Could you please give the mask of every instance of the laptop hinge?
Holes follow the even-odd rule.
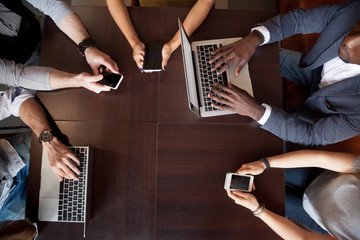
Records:
[[[195,54],[196,54],[195,51],[192,50],[191,52],[192,52],[193,68],[196,72],[195,76],[195,80],[196,84],[195,83],[197,95],[198,106],[201,107],[203,106],[201,101],[200,98],[200,94],[199,87],[200,89],[197,73],[198,69],[196,68],[195,59],[196,61]]]

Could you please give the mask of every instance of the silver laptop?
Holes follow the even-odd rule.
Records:
[[[38,218],[40,221],[63,222],[84,223],[84,238],[85,236],[87,223],[90,216],[90,200],[91,192],[90,194],[91,172],[91,148],[88,146],[74,146],[68,148],[80,159],[80,164],[79,168],[80,172],[78,181],[66,179],[60,182],[50,167],[47,153],[43,148],[42,157],[41,178],[39,198],[39,205]]]
[[[178,19],[181,36],[181,44],[183,57],[185,76],[189,107],[198,117],[207,117],[231,114],[235,113],[227,110],[221,110],[211,107],[211,103],[215,102],[206,96],[210,93],[211,95],[210,87],[217,83],[220,83],[227,86],[229,81],[234,85],[248,92],[252,97],[253,95],[252,86],[248,68],[248,64],[245,65],[238,76],[235,75],[235,71],[236,65],[231,67],[221,75],[217,75],[215,71],[211,71],[211,66],[208,62],[211,58],[210,52],[220,47],[221,47],[232,43],[242,38],[232,38],[198,41],[190,43],[187,35],[183,28],[182,23]]]

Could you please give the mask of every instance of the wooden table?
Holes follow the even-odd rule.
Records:
[[[175,51],[168,63],[166,72],[148,74],[140,73],[132,59],[132,52],[126,40],[113,21],[106,7],[80,7],[75,9],[102,50],[112,56],[117,62],[124,79],[118,90],[107,93],[96,94],[83,89],[71,89],[52,92],[38,92],[38,97],[60,130],[72,145],[90,145],[94,148],[91,217],[86,239],[172,239],[280,239],[260,219],[253,217],[250,211],[235,204],[226,194],[223,188],[225,173],[236,171],[243,163],[253,161],[260,157],[282,153],[283,141],[259,128],[258,124],[245,117],[234,115],[209,118],[198,118],[188,109],[182,59],[180,49]],[[250,73],[255,96],[258,101],[282,107],[282,89],[279,70],[278,46],[273,44],[258,49],[249,64]],[[202,25],[190,39],[197,40],[245,36],[254,24],[270,17],[274,13],[222,10],[212,10]],[[154,41],[168,42],[177,29],[177,17],[184,19],[189,9],[157,8],[135,8],[129,8],[132,20],[140,38],[145,42]],[[77,50],[75,45],[50,21],[46,21],[41,54],[41,64],[76,73],[83,71],[92,72]],[[264,202],[268,208],[284,216],[284,189],[283,170],[272,169],[255,178],[256,189],[254,193],[260,202]],[[40,179],[41,147],[33,136],[28,189],[27,215],[32,220],[37,221],[38,199]],[[82,224],[39,222],[40,239],[82,239]]]

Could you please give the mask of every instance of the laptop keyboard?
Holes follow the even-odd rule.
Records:
[[[217,83],[227,86],[227,81],[226,72],[220,75],[216,74],[216,71],[211,71],[212,66],[209,62],[212,56],[210,53],[218,48],[217,44],[212,44],[206,45],[197,46],[197,51],[199,71],[200,72],[201,84],[200,88],[202,89],[202,101],[205,111],[218,111],[219,109],[212,107],[210,104],[215,103],[222,106],[226,106],[225,104],[221,104],[207,97],[208,93],[209,94],[217,96],[209,90],[210,88]],[[223,64],[217,69],[219,69],[225,64]],[[219,47],[223,46],[221,43]]]
[[[60,184],[59,204],[58,213],[58,220],[68,222],[84,222],[85,218],[85,211],[86,189],[86,167],[88,156],[88,147],[69,147],[70,150],[77,156],[80,161],[80,165],[79,169],[81,173],[78,175],[79,180],[77,181],[70,179],[64,179]]]

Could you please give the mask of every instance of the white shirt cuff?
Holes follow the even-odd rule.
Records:
[[[264,114],[259,121],[257,121],[260,125],[264,125],[270,116],[272,110],[271,106],[268,105],[264,103],[262,104],[261,104],[264,108],[265,106],[265,110]]]
[[[266,27],[264,26],[260,26],[262,25],[258,26],[257,26],[251,29],[251,32],[255,30],[259,31],[263,36],[264,38],[264,42],[259,46],[261,46],[269,42],[270,40],[270,33]]]
[[[22,89],[20,94],[16,96],[13,95],[15,94],[17,88],[13,88],[9,91],[11,91],[11,93],[9,97],[10,99],[14,97],[10,105],[10,113],[15,116],[18,117],[19,115],[19,111],[22,104],[24,102],[28,99],[34,97],[30,92],[24,89]]]

